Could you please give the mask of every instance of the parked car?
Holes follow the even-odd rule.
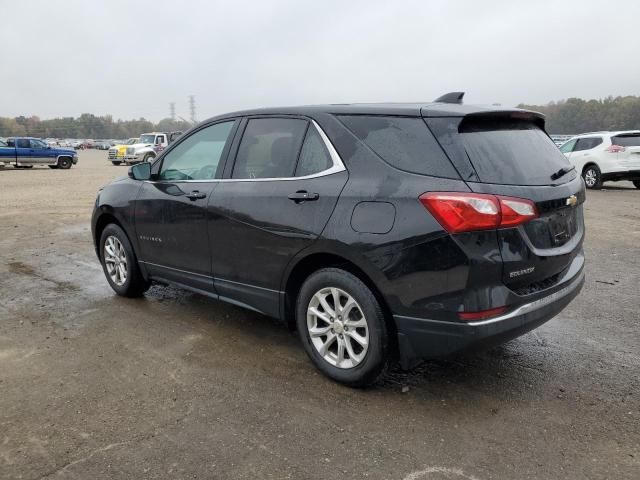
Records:
[[[112,147],[111,146],[110,142],[106,141],[100,141],[95,143],[95,148],[99,150],[108,150]]]
[[[134,138],[129,138],[126,142],[110,147],[108,153],[108,160],[112,162],[114,166],[115,165],[119,165],[125,161],[126,149],[131,145],[138,143],[138,137],[132,137]]]
[[[594,189],[600,189],[605,181],[631,180],[636,188],[640,189],[640,130],[632,130],[630,131],[602,132],[585,133],[574,137],[562,145],[560,149],[583,177],[587,188]]]
[[[76,152],[70,149],[56,148],[47,145],[43,140],[29,137],[17,137],[15,138],[9,138],[4,142],[0,143],[0,163],[4,165],[12,165],[17,168],[31,168],[35,165],[47,165],[51,168],[58,168],[69,169],[73,164],[77,164],[78,160]]]
[[[530,111],[461,105],[461,94],[449,94],[430,104],[335,105],[243,111],[211,118],[185,133],[151,163],[144,162],[129,168],[129,177],[117,180],[99,190],[92,218],[92,235],[107,281],[118,295],[140,297],[152,283],[171,284],[278,318],[297,328],[303,345],[313,363],[328,377],[352,386],[369,385],[381,376],[396,354],[405,369],[417,361],[502,342],[521,335],[557,315],[580,291],[584,282],[583,221],[584,183],[544,131],[544,116]]]

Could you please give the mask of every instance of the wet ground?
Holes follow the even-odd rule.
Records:
[[[105,160],[106,152],[83,151],[79,165],[67,171],[43,169],[0,171],[0,478],[56,478],[89,479],[125,478],[308,479],[346,478],[393,479],[640,479],[640,192],[629,183],[608,184],[606,190],[587,193],[587,281],[583,292],[563,313],[534,332],[486,353],[426,363],[408,375],[398,371],[380,387],[363,391],[344,388],[322,377],[311,365],[293,333],[268,318],[200,296],[169,288],[153,287],[143,300],[117,298],[107,285],[93,251],[88,221],[97,188],[111,179],[126,174],[126,167],[114,167]]]

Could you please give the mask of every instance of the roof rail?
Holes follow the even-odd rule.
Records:
[[[464,96],[465,92],[449,92],[439,97],[434,102],[438,103],[462,104],[462,100]]]

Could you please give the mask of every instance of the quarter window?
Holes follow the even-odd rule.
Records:
[[[340,119],[348,129],[382,159],[396,168],[410,172],[425,175],[449,178],[459,178],[458,174],[438,143],[421,118],[382,116],[341,116]]]
[[[560,147],[560,151],[563,153],[569,153],[574,150],[573,149],[575,145],[577,140],[573,139],[566,142]]]
[[[174,181],[185,180],[207,180],[215,178],[221,157],[235,121],[229,121],[212,125],[204,128],[186,138],[174,147],[164,158],[159,176],[160,180],[170,180]]]
[[[584,138],[579,138],[573,151],[582,151],[589,150],[603,143],[602,137],[586,137]]]
[[[293,176],[298,156],[308,122],[300,119],[284,118],[261,118],[249,120],[239,147],[232,175],[234,179],[286,178]]]
[[[636,134],[632,134],[630,135],[622,135],[614,136],[611,140],[613,145],[616,145],[626,147],[635,147],[640,146],[640,135]]]
[[[307,132],[302,148],[295,173],[296,177],[311,175],[318,173],[331,168],[332,164],[331,158],[322,138],[314,126],[310,125]]]

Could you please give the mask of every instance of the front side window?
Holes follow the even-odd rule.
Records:
[[[234,179],[286,178],[293,176],[296,163],[308,122],[300,119],[286,118],[259,118],[249,120],[245,129],[238,151],[232,175]]]
[[[235,121],[229,121],[212,125],[204,128],[191,135],[178,144],[164,157],[159,175],[160,180],[178,181],[183,180],[205,180],[214,179],[226,144]]]
[[[566,142],[560,147],[560,151],[563,153],[569,153],[574,150],[573,149],[575,145],[577,140],[573,139]]]
[[[583,151],[592,149],[599,145],[603,143],[602,137],[587,137],[578,139],[575,147],[573,151]]]
[[[299,157],[295,173],[296,177],[311,175],[318,173],[331,168],[332,164],[331,158],[322,138],[314,126],[310,124]]]
[[[43,141],[37,140],[32,140],[30,141],[31,145],[31,148],[36,149],[42,149],[46,148],[46,146]]]

